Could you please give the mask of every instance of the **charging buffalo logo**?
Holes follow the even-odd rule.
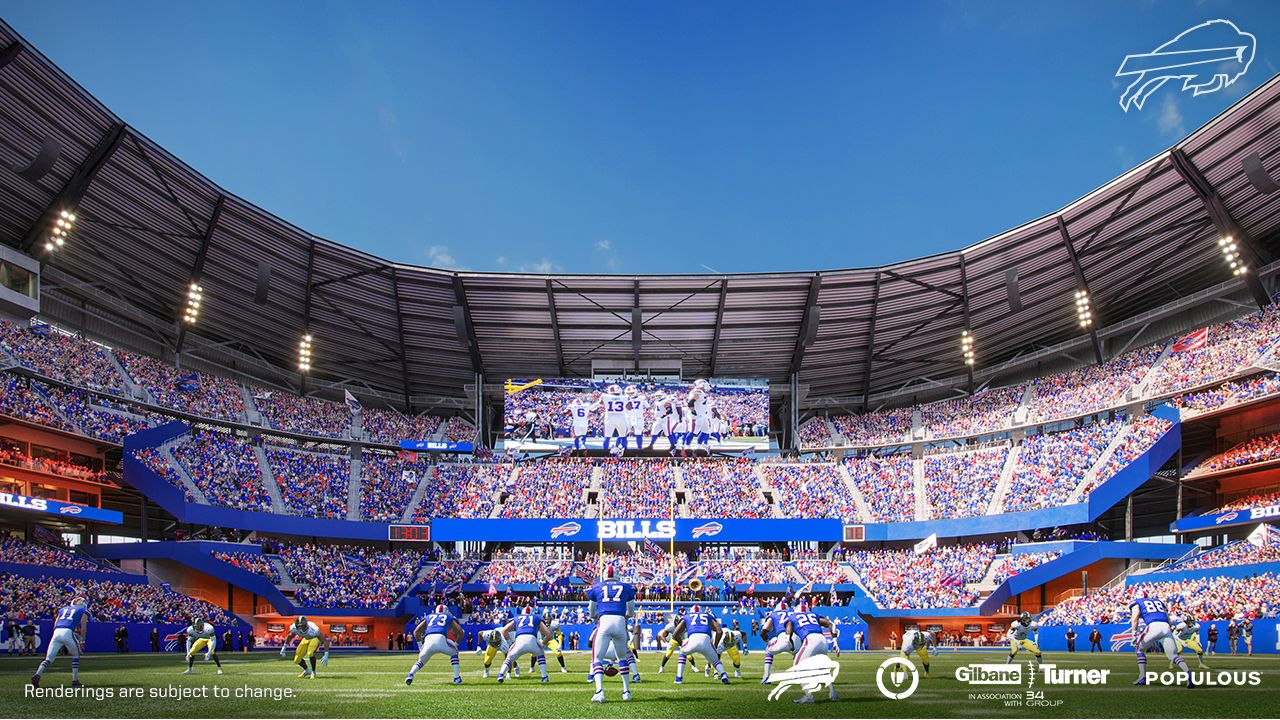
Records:
[[[1256,40],[1254,35],[1241,31],[1231,20],[1215,19],[1200,24],[1186,30],[1149,52],[1127,55],[1116,73],[1116,77],[1133,78],[1119,100],[1122,108],[1127,113],[1131,107],[1141,110],[1149,97],[1169,80],[1182,79],[1182,91],[1191,91],[1194,96],[1216,92],[1233,84],[1246,73],[1255,56]]]
[[[833,684],[840,671],[840,664],[825,655],[816,655],[800,661],[787,671],[773,674],[769,680],[777,686],[768,695],[768,701],[776,700],[791,687],[800,687],[805,693],[812,693]]]
[[[718,535],[723,529],[723,524],[716,522],[709,522],[697,527],[692,530],[692,537],[695,539],[706,536],[708,537]]]
[[[567,522],[551,529],[551,538],[558,538],[563,536],[570,537],[576,535],[580,532],[582,527],[579,523],[573,522]]]

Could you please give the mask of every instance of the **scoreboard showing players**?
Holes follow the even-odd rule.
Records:
[[[690,381],[626,378],[571,379],[559,378],[527,378],[507,380],[504,405],[504,446],[508,451],[523,452],[552,451],[622,455],[665,455],[690,456],[769,449],[769,384],[763,380],[721,380],[701,379]]]

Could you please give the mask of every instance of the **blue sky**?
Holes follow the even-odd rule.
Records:
[[[802,2],[298,2],[88,2],[0,1],[0,15],[117,114],[222,186],[311,232],[394,260],[471,270],[629,273],[798,270],[872,265],[955,249],[1050,212],[1166,148],[1276,73],[1280,57],[1280,2]],[[1257,57],[1244,77],[1222,92],[1194,97],[1168,84],[1141,111],[1121,112],[1116,71],[1125,54],[1148,51],[1189,27],[1213,18],[1227,18],[1258,37]]]

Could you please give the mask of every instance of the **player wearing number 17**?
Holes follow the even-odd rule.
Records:
[[[623,689],[622,700],[630,700],[630,679],[636,672],[636,661],[628,642],[627,619],[635,615],[635,591],[631,585],[617,581],[614,567],[608,566],[605,571],[603,580],[597,583],[588,591],[589,615],[596,620],[597,626],[594,637],[591,673],[596,688],[591,702],[604,702],[603,679],[604,673],[603,660],[610,657],[625,658],[626,669],[622,673]]]
[[[79,663],[81,652],[81,639],[87,630],[88,615],[87,608],[88,601],[85,597],[79,596],[74,598],[71,605],[61,608],[58,612],[46,656],[31,679],[31,684],[39,688],[42,675],[52,664],[61,650],[65,648],[71,656],[72,678],[72,687],[81,687],[78,677]]]

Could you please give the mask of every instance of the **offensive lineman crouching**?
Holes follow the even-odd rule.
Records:
[[[217,653],[217,635],[213,625],[196,615],[192,620],[191,625],[186,629],[187,641],[186,655],[187,669],[180,674],[189,675],[194,673],[193,668],[195,655],[204,649],[206,662],[211,658],[217,667],[217,674],[223,674],[220,659]]]
[[[462,637],[463,628],[450,613],[445,605],[440,604],[415,627],[413,637],[421,644],[418,658],[405,678],[405,685],[412,685],[416,674],[434,654],[441,654],[449,656],[454,675],[453,684],[458,685],[462,683],[457,645],[447,636],[452,632],[457,637]],[[503,666],[510,658],[509,654]]]

